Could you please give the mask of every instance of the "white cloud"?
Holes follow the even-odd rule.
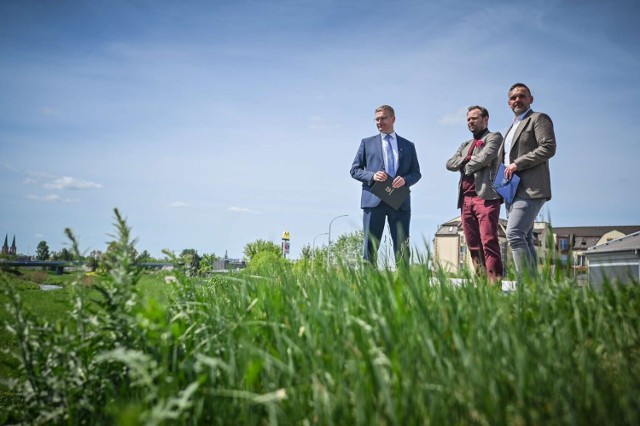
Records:
[[[38,183],[37,180],[36,180],[32,178],[26,178],[23,183],[27,185],[37,184]]]
[[[67,203],[78,202],[79,200],[77,199],[63,198],[56,194],[51,194],[41,195],[43,196],[31,194],[26,196],[28,197],[27,198],[32,200],[48,202],[63,202]]]
[[[187,203],[180,201],[176,201],[172,203],[171,202],[170,207],[176,208],[180,208],[189,207],[191,206]]]
[[[260,214],[260,212],[246,208],[232,206],[228,208],[228,211],[244,214]]]
[[[52,202],[61,201],[62,201],[61,197],[59,195],[55,194],[49,194],[41,196],[31,194],[26,197],[33,200]]]
[[[439,123],[445,125],[458,125],[462,123],[466,123],[467,107],[462,107],[457,110],[449,113],[440,118]]]
[[[59,190],[63,189],[82,190],[86,190],[97,189],[102,188],[103,185],[98,183],[76,179],[72,177],[64,176],[66,177],[56,178],[52,182],[44,184],[45,189],[54,189]]]

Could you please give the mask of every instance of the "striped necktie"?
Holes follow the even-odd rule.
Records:
[[[396,173],[395,160],[391,143],[391,135],[387,134],[384,139],[386,140],[385,148],[387,160],[386,165],[386,173],[394,178]]]

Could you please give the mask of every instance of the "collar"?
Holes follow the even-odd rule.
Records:
[[[474,133],[473,136],[473,137],[475,140],[479,140],[483,137],[488,133],[489,133],[489,129],[487,128],[485,129],[479,133],[478,134]]]
[[[383,138],[383,141],[386,136],[387,135],[391,135],[392,139],[393,140],[397,140],[397,136],[395,132],[396,131],[389,133],[388,134],[383,132],[380,133],[382,140]]]
[[[526,115],[530,112],[531,112],[531,108],[528,109],[528,110],[521,114],[516,117],[516,122],[518,122],[518,123],[523,120]]]

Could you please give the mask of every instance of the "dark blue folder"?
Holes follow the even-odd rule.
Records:
[[[505,169],[505,165],[501,163],[498,168],[496,176],[493,185],[494,190],[501,196],[502,196],[507,203],[511,204],[516,194],[518,186],[520,179],[516,174],[512,174],[511,179],[506,179],[504,175]]]

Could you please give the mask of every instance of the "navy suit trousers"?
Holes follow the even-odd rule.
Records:
[[[381,238],[384,230],[385,222],[388,221],[393,245],[395,258],[397,267],[402,263],[408,266],[410,258],[409,247],[408,243],[410,223],[411,211],[401,209],[397,211],[382,201],[378,206],[371,208],[363,208],[364,248],[364,254],[363,259],[367,262],[373,265],[377,265],[377,253]]]

